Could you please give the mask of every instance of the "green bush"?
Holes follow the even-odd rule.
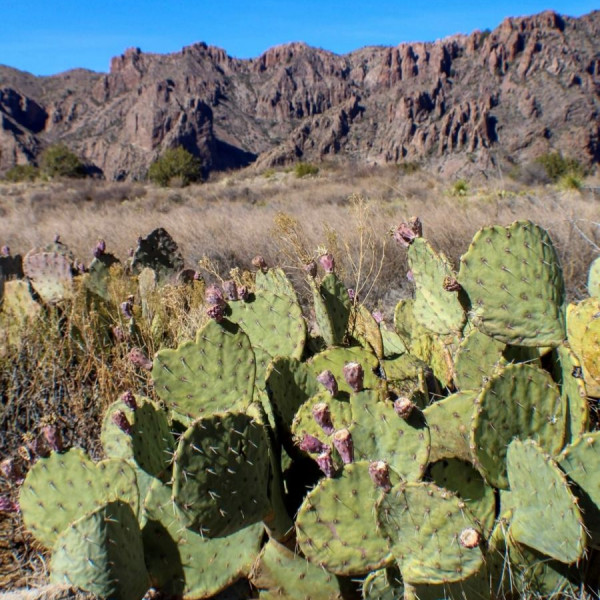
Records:
[[[561,153],[557,152],[543,154],[537,158],[535,162],[543,166],[548,176],[552,182],[557,182],[563,175],[572,174],[578,177],[582,177],[584,174],[582,166],[576,159],[568,157],[563,157]]]
[[[579,190],[582,188],[583,184],[581,177],[571,172],[562,175],[558,181],[558,185],[561,189],[568,190]]]
[[[463,179],[459,179],[452,185],[451,192],[452,195],[462,197],[467,195],[468,191],[468,185],[467,181]]]
[[[152,163],[148,171],[148,179],[158,185],[165,187],[169,185],[173,182],[179,187],[187,186],[190,183],[201,179],[201,170],[202,166],[200,160],[182,147],[168,149],[157,159]]]
[[[5,175],[5,180],[11,182],[30,182],[35,180],[39,175],[39,170],[35,166],[28,164],[24,164],[20,165],[16,165],[7,171]]]
[[[42,174],[48,177],[61,177],[78,178],[87,176],[85,166],[78,156],[74,153],[64,144],[57,144],[51,146],[44,150],[40,158],[40,170]]]
[[[294,172],[296,177],[301,178],[310,175],[315,175],[319,173],[319,168],[313,164],[302,162],[298,162],[294,168]]]

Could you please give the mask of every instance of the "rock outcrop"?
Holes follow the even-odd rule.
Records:
[[[600,161],[600,10],[580,18],[564,17],[550,11],[530,17],[507,19],[493,31],[454,36],[436,42],[404,44],[394,47],[369,47],[341,56],[297,42],[273,48],[254,60],[237,60],[217,48],[198,43],[168,55],[147,54],[133,48],[112,59],[109,74],[75,70],[50,77],[38,77],[0,66],[0,171],[17,163],[34,162],[44,147],[58,141],[64,142],[108,179],[142,179],[151,161],[165,148],[182,145],[201,158],[206,171],[256,164],[259,168],[302,160],[316,161],[332,156],[370,162],[427,161],[441,169],[458,158],[484,168],[505,163],[526,161],[554,149],[589,164]]]

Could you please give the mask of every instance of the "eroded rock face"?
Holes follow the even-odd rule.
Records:
[[[100,170],[107,179],[142,179],[150,163],[166,148],[182,145],[201,158],[207,171],[255,164],[260,167],[284,164],[298,159],[316,161],[332,154],[375,163],[429,159],[441,167],[465,159],[485,169],[505,157],[522,162],[554,149],[589,163],[600,160],[600,10],[575,20],[549,11],[527,18],[508,18],[495,31],[453,36],[437,42],[404,44],[393,48],[369,47],[341,56],[297,42],[273,48],[254,60],[240,60],[229,57],[223,50],[199,43],[167,55],[146,54],[134,48],[112,59],[108,75],[78,69],[51,77],[41,78],[0,66],[0,169],[34,160],[45,145],[61,140]]]

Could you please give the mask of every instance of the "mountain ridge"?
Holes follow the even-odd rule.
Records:
[[[150,163],[167,147],[182,145],[202,159],[206,172],[253,165],[259,169],[305,160],[335,159],[377,163],[411,161],[426,163],[444,174],[465,167],[484,171],[526,162],[548,151],[559,151],[590,165],[600,161],[600,10],[574,19],[547,11],[528,17],[506,18],[494,31],[452,35],[439,41],[405,43],[394,46],[369,46],[342,55],[295,42],[273,47],[254,59],[233,58],[222,49],[199,42],[169,54],[150,54],[133,47],[112,58],[108,74],[76,68],[56,75],[39,77],[0,65],[0,172],[18,163],[34,162],[45,146],[62,141],[69,146],[106,179],[143,179]]]

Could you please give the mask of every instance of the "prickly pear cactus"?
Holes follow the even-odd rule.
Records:
[[[313,300],[316,320],[320,334],[327,346],[337,346],[343,343],[350,315],[352,304],[345,285],[339,279],[335,273],[327,273],[318,286],[311,278],[310,283],[313,293]]]
[[[362,587],[362,596],[363,600],[399,600],[404,598],[405,590],[400,572],[396,567],[389,567],[373,571],[364,579]]]
[[[507,227],[496,226],[482,228],[475,236],[467,252],[461,259],[458,281],[469,296],[471,307],[471,318],[476,327],[486,334],[505,343],[528,346],[557,346],[565,337],[564,320],[562,311],[565,295],[563,276],[556,252],[548,233],[540,227],[528,221],[518,221]]]
[[[33,287],[45,303],[55,304],[71,296],[72,292],[72,264],[67,257],[59,253],[45,252],[37,250],[31,250],[25,257],[23,263],[24,272],[30,281]]]
[[[248,336],[236,325],[227,321],[220,323],[211,320],[197,334],[195,342],[191,341],[184,342],[176,349],[162,349],[156,354],[152,370],[152,375],[157,393],[169,408],[182,415],[193,418],[219,411],[238,408],[243,409],[249,405],[252,400],[255,376],[255,359]]]
[[[589,269],[588,276],[587,284],[588,292],[591,297],[600,298],[600,257],[597,257],[591,264]]]
[[[71,586],[82,589],[102,598],[113,598],[117,600],[141,600],[150,586],[150,582],[144,560],[144,552],[142,537],[136,517],[130,505],[120,501],[109,503],[82,517],[67,527],[57,538],[50,563],[52,583]]]
[[[348,332],[351,337],[357,340],[365,347],[369,349],[381,360],[384,355],[384,348],[381,330],[379,324],[368,310],[364,304],[353,305],[348,325]]]
[[[157,228],[144,238],[139,238],[137,247],[134,252],[131,264],[132,271],[136,274],[146,267],[152,268],[157,274],[161,281],[175,276],[184,266],[183,258],[175,241],[164,228]]]
[[[289,297],[290,301],[296,303],[298,302],[297,294],[285,272],[280,268],[271,268],[265,271],[258,270],[255,275],[255,291],[259,294],[263,291],[268,291],[278,296],[285,296]]]

